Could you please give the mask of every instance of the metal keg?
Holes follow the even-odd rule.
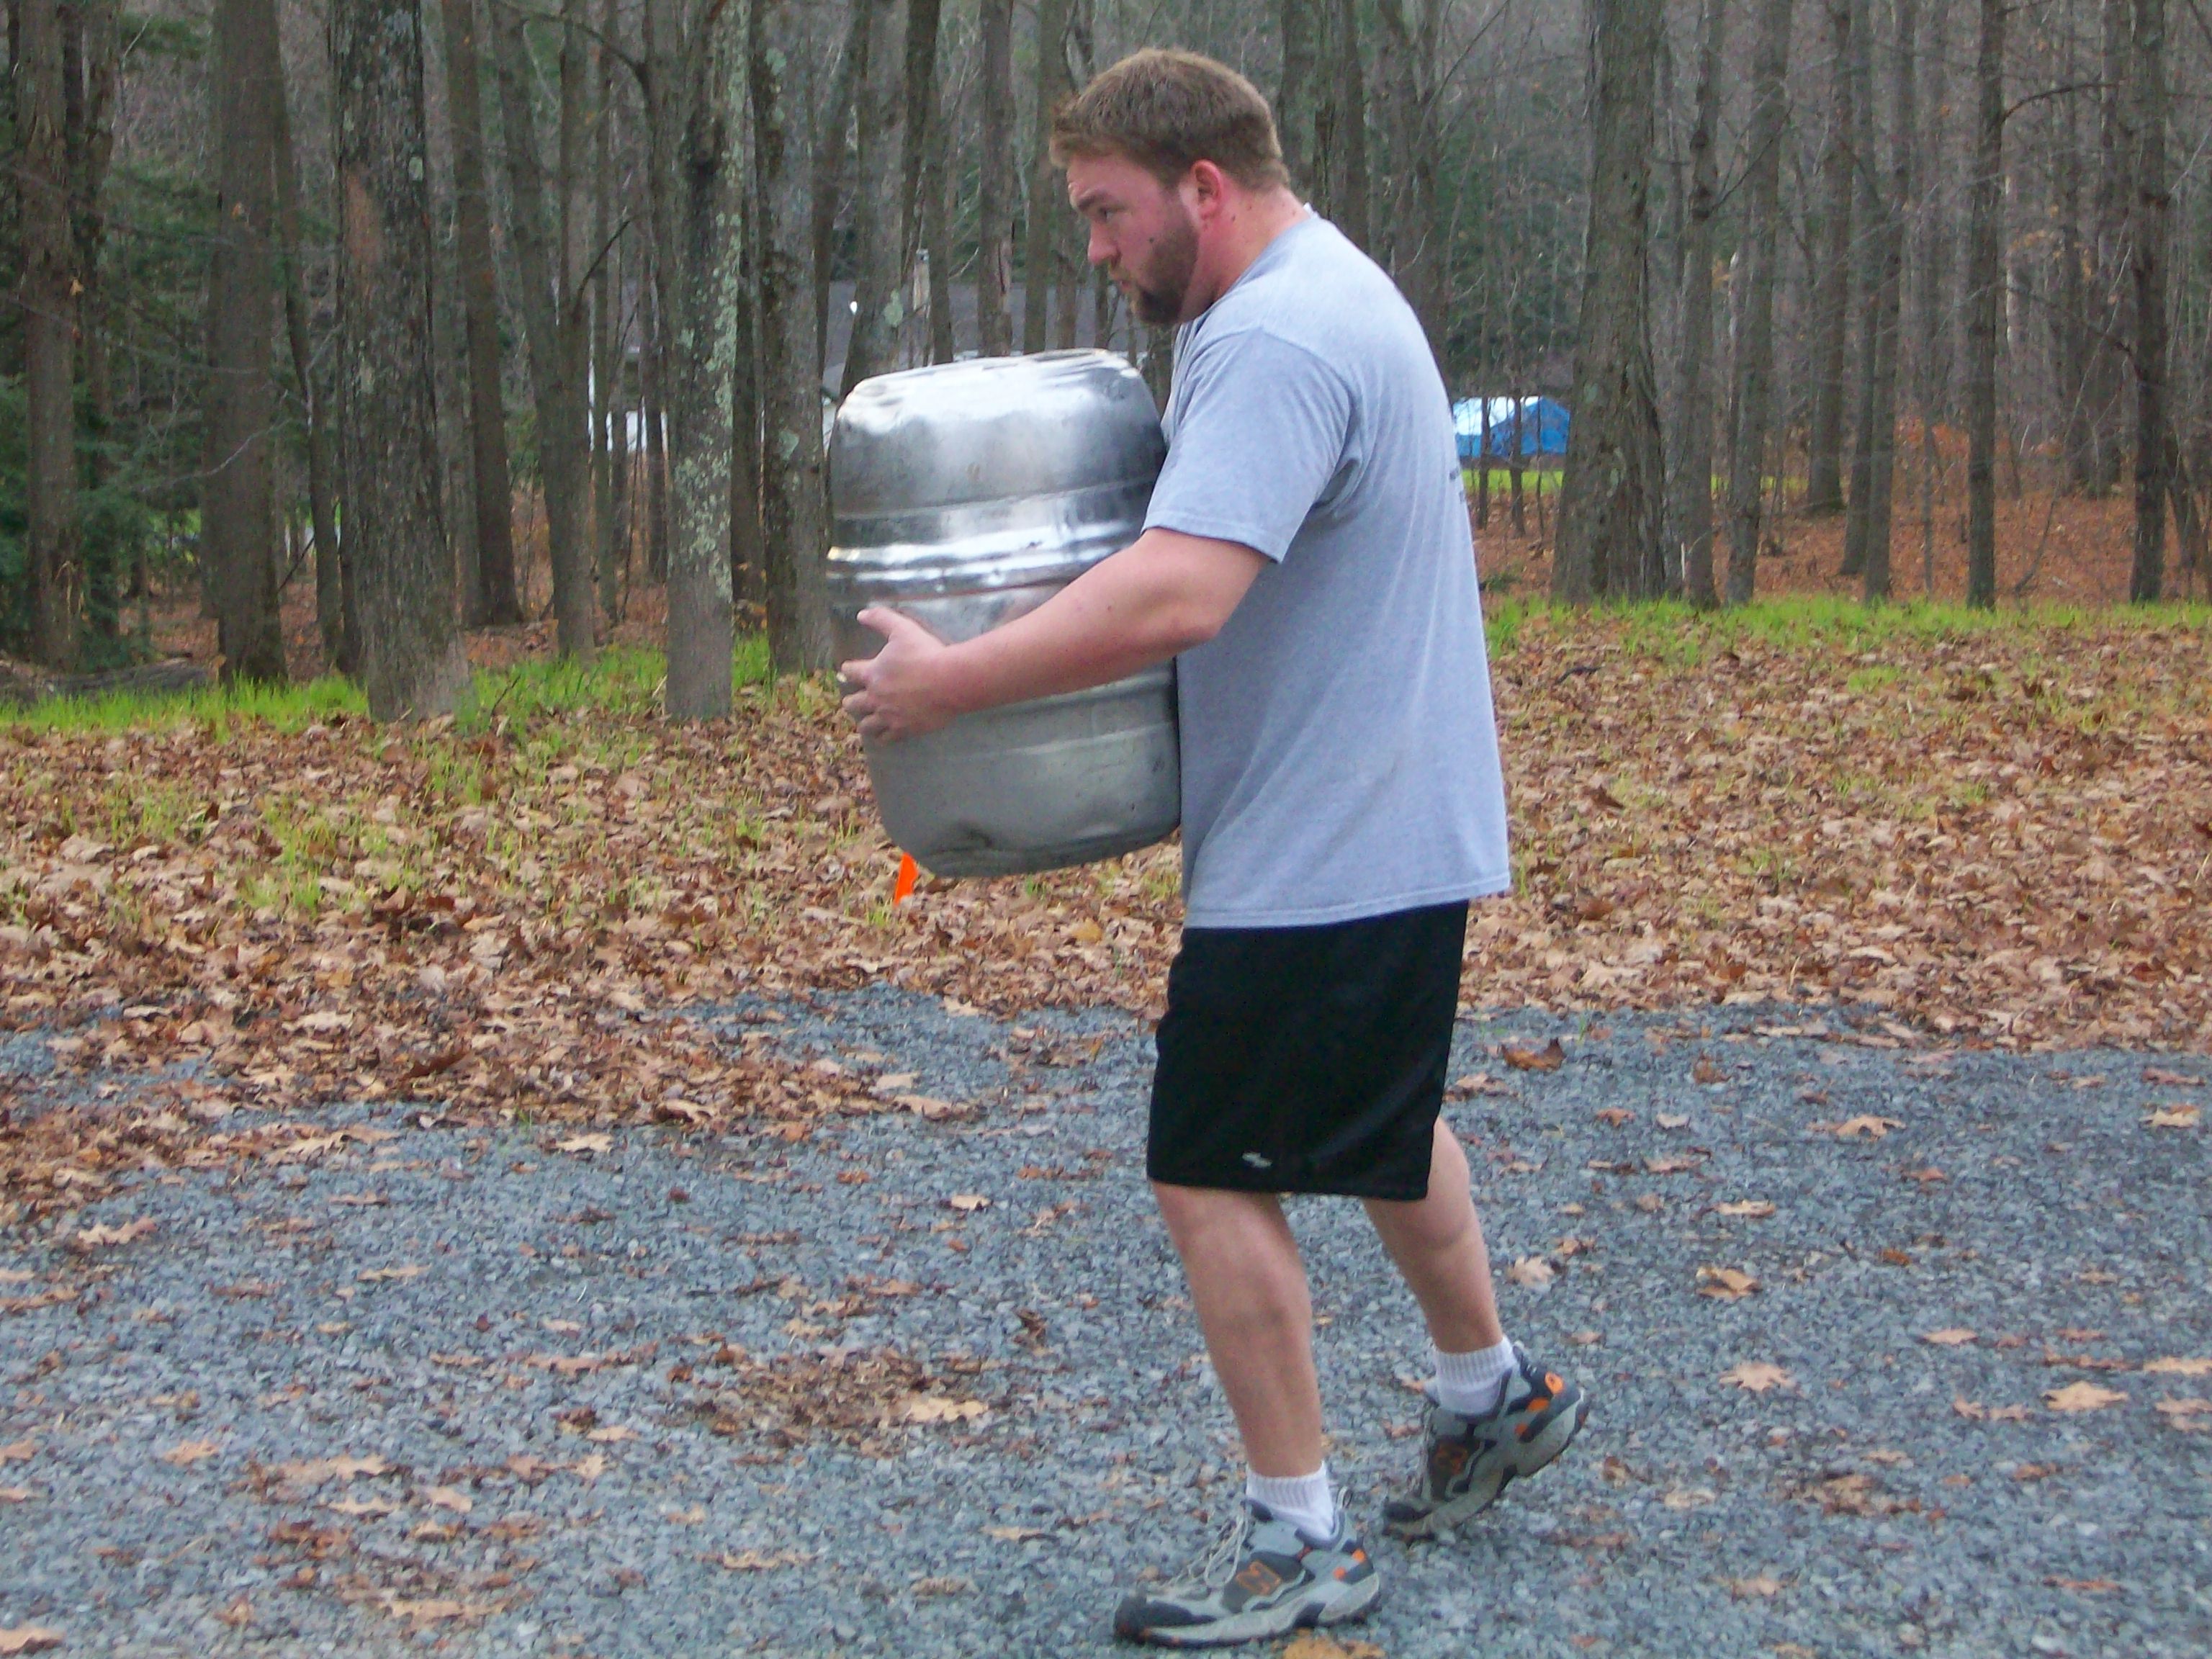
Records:
[[[1079,350],[952,363],[885,374],[860,384],[837,411],[830,449],[833,537],[826,574],[841,661],[874,655],[883,639],[855,619],[867,605],[894,607],[948,642],[965,641],[1027,612],[1139,535],[1165,446],[1149,389],[1124,359],[1105,351]],[[1002,875],[1065,866],[1113,856],[1162,839],[1179,823],[1180,787],[1173,669],[1170,662],[1103,687],[973,714],[924,737],[865,746],[874,791],[890,836],[926,868],[941,876]]]

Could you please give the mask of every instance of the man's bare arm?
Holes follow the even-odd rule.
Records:
[[[877,657],[843,665],[845,678],[858,688],[843,702],[870,739],[891,740],[935,730],[959,715],[1000,705],[1078,690],[1119,679],[1212,638],[1223,627],[1266,562],[1262,555],[1237,544],[1155,528],[1089,570],[1034,611],[967,641],[948,647],[908,617],[878,607],[861,613],[860,621],[887,637]]]

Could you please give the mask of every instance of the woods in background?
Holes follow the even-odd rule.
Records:
[[[1933,590],[1937,547],[1963,546],[1973,602],[1999,599],[1998,498],[2027,484],[2132,503],[2131,598],[2195,590],[2212,477],[2212,194],[2203,176],[2212,27],[2183,0],[1228,0],[1141,8],[1117,0],[216,0],[126,9],[115,0],[10,0],[0,210],[0,646],[63,672],[133,660],[153,593],[197,590],[230,678],[284,678],[283,594],[311,582],[322,660],[362,678],[380,717],[438,713],[466,683],[460,629],[546,617],[562,654],[587,660],[647,585],[665,588],[671,714],[725,713],[733,633],[763,627],[783,668],[823,667],[824,409],[868,374],[960,355],[1098,344],[1127,353],[1163,390],[1170,347],[1092,272],[1042,142],[1041,112],[1127,50],[1182,43],[1237,64],[1275,100],[1291,168],[1310,201],[1389,268],[1422,320],[1455,396],[1553,395],[1573,414],[1549,579],[1559,597],[1747,601],[1784,515],[1840,516],[1844,570],[1869,600]]]

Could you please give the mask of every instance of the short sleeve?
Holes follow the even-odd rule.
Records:
[[[1237,543],[1279,563],[1311,509],[1330,487],[1345,459],[1352,416],[1351,391],[1335,371],[1310,351],[1256,328],[1206,343],[1178,362],[1175,426],[1167,458],[1147,510],[1146,526]]]

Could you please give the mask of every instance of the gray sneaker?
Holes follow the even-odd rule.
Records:
[[[1535,1366],[1516,1343],[1514,1368],[1500,1384],[1496,1401],[1487,1413],[1470,1419],[1447,1410],[1436,1400],[1431,1384],[1424,1419],[1424,1452],[1421,1468],[1411,1491],[1385,1502],[1385,1528],[1393,1535],[1410,1539],[1430,1538],[1468,1519],[1491,1505],[1514,1479],[1531,1476],[1556,1459],[1576,1435],[1588,1414],[1589,1397],[1582,1389]]]
[[[1316,1539],[1248,1498],[1243,1510],[1213,1547],[1157,1589],[1133,1591],[1124,1599],[1115,1616],[1115,1634],[1126,1639],[1168,1646],[1203,1646],[1234,1644],[1273,1637],[1299,1628],[1334,1625],[1364,1615],[1380,1595],[1381,1583],[1340,1507],[1335,1537]]]

